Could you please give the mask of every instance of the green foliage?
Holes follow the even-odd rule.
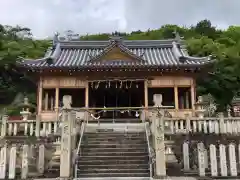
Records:
[[[47,40],[36,40],[32,39],[32,34],[30,29],[25,27],[16,26],[16,27],[0,25],[0,100],[1,104],[8,104],[12,101],[15,96],[17,92],[32,91],[34,92],[35,90],[34,86],[27,79],[23,77],[21,72],[16,71],[15,65],[17,60],[21,57],[24,58],[38,58],[43,56],[46,50],[50,46],[50,42]]]
[[[213,71],[204,77],[200,76],[198,79],[198,94],[206,94],[210,93],[214,98],[218,106],[218,110],[224,110],[231,102],[236,93],[240,90],[240,26],[231,26],[226,30],[220,30],[215,28],[209,20],[202,20],[194,26],[188,27],[182,27],[175,25],[167,24],[156,30],[149,30],[144,32],[139,30],[129,33],[115,32],[111,34],[106,33],[100,34],[82,36],[80,40],[108,40],[110,35],[114,34],[118,34],[129,40],[149,40],[173,38],[174,36],[173,32],[177,31],[186,40],[186,44],[190,55],[195,56],[205,56],[212,55],[216,61],[213,67]],[[17,91],[26,91],[26,83],[31,83],[26,81],[26,79],[20,77],[18,73],[14,71],[14,65],[18,57],[31,58],[35,58],[42,57],[51,42],[47,40],[36,40],[32,39],[32,34],[30,29],[26,27],[18,27],[4,26],[0,25],[0,102],[8,102]],[[32,93],[36,90],[31,87],[28,93]],[[33,102],[34,102],[34,95],[30,95]]]

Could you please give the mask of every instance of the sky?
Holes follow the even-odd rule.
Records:
[[[118,31],[129,32],[135,30],[139,30],[156,29],[165,24],[175,24],[188,26],[194,24],[203,19],[209,19],[213,24],[219,28],[226,28],[230,25],[240,25],[240,0],[1,0],[0,24],[7,25],[19,25],[29,27],[32,31],[35,38],[45,38],[51,36],[56,32],[62,33],[67,30],[72,30],[80,35]]]

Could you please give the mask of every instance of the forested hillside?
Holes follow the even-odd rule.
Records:
[[[203,56],[212,55],[217,61],[214,66],[213,72],[203,79],[198,79],[198,93],[201,94],[211,93],[218,105],[219,110],[222,110],[231,103],[233,97],[240,89],[240,26],[231,26],[225,30],[216,29],[209,20],[204,20],[191,27],[182,27],[175,25],[165,25],[156,30],[149,30],[145,32],[140,31],[136,31],[129,33],[119,33],[126,39],[134,40],[153,39],[165,39],[174,37],[174,31],[176,31],[185,38],[190,55]],[[35,87],[25,78],[21,76],[21,72],[17,72],[15,66],[16,60],[20,58],[35,58],[42,57],[47,49],[51,44],[51,40],[35,40],[32,38],[31,29],[24,27],[13,27],[0,25],[0,88],[0,103],[5,104],[10,103],[17,92],[25,92],[29,94],[36,91]],[[108,40],[110,34],[98,34],[94,35],[87,35],[80,38],[82,40]]]

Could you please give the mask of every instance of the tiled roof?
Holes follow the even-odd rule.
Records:
[[[20,63],[22,66],[34,68],[76,68],[99,67],[176,67],[199,66],[210,63],[210,59],[207,57],[202,58],[190,57],[187,52],[183,45],[179,43],[174,39],[164,40],[128,40],[112,39],[109,41],[60,41],[56,42],[55,47],[50,49],[42,59],[32,60],[25,60]],[[113,48],[114,47],[118,47],[124,52],[131,56],[133,56],[136,61],[126,61],[125,59],[119,60],[98,61],[97,60]]]

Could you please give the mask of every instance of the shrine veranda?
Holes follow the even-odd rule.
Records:
[[[118,179],[163,179],[169,176],[207,177],[212,179],[223,178],[238,178],[240,171],[240,147],[239,143],[240,123],[240,118],[224,117],[221,112],[218,117],[206,117],[202,97],[196,98],[196,77],[206,75],[211,69],[213,60],[208,57],[192,57],[188,55],[184,41],[178,38],[163,40],[125,40],[120,37],[113,36],[107,41],[79,41],[63,40],[55,35],[52,46],[48,50],[43,58],[18,62],[18,67],[37,83],[37,117],[31,120],[27,98],[22,112],[23,120],[10,121],[7,116],[3,116],[1,128],[0,175],[0,179],[55,178],[65,178],[86,179],[88,172],[91,177]],[[148,158],[147,168],[144,172],[147,176],[140,176],[141,170],[136,168],[133,171],[139,174],[138,178],[132,172],[131,177],[127,176],[132,169],[123,170],[122,177],[114,177],[114,170],[109,170],[106,178],[104,173],[97,170],[86,169],[82,165],[84,158],[81,154],[84,139],[89,135],[94,136],[93,132],[100,136],[91,140],[100,141],[104,134],[133,133],[139,132],[145,134],[146,147]],[[97,175],[94,171],[98,171],[101,177]]]

